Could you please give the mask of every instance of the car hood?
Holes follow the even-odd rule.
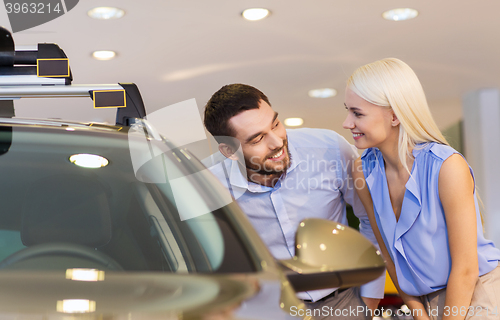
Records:
[[[121,319],[226,319],[234,319],[234,315],[241,306],[242,302],[254,296],[260,290],[257,280],[244,276],[210,276],[178,275],[159,273],[99,272],[98,281],[88,281],[72,280],[68,272],[39,272],[5,271],[0,273],[0,319],[7,319]]]

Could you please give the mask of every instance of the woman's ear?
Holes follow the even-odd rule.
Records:
[[[219,151],[227,158],[231,159],[232,160],[237,160],[239,159],[236,154],[236,150],[235,150],[229,145],[224,143],[220,143],[218,146]]]
[[[394,127],[399,125],[400,123],[400,122],[393,110],[391,110],[392,116],[391,123],[392,127],[393,125]]]

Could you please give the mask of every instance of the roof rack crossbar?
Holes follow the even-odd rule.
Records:
[[[36,64],[36,60],[38,57],[38,52],[36,51],[17,51],[16,49],[14,57],[14,64],[19,65],[23,65]],[[35,61],[35,63],[32,62]]]
[[[62,85],[40,86],[0,86],[0,99],[38,98],[74,97],[89,97],[89,92],[99,90],[123,90],[124,88],[117,84],[97,84],[87,85],[83,84],[79,85],[72,84],[74,85]]]
[[[65,78],[59,78],[37,77],[36,75],[24,74],[19,73],[15,75],[4,75],[0,73],[0,87],[23,87],[30,86],[63,85],[67,85]],[[32,68],[31,66],[26,68]],[[2,67],[0,67],[1,72]]]

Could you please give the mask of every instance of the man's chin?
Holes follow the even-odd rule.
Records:
[[[273,167],[269,167],[264,164],[261,168],[256,168],[246,167],[254,173],[262,175],[271,175],[282,174],[285,170],[286,172],[286,163],[284,163],[279,165],[277,164],[273,165]]]
[[[280,174],[286,171],[288,167],[289,161],[284,161],[289,159],[285,159],[276,163],[273,163],[273,166],[271,167],[270,168],[264,165],[264,170],[260,170],[263,172],[268,175],[276,174]],[[272,160],[267,160],[270,161]],[[277,161],[272,161],[275,162]]]

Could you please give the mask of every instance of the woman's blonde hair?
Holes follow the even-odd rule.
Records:
[[[407,163],[408,158],[413,158],[411,151],[417,143],[434,142],[449,145],[437,126],[430,112],[423,89],[414,71],[403,61],[393,58],[387,58],[362,66],[355,71],[348,80],[347,87],[363,99],[375,105],[392,108],[400,123],[398,147],[400,160],[405,169],[410,172]]]

